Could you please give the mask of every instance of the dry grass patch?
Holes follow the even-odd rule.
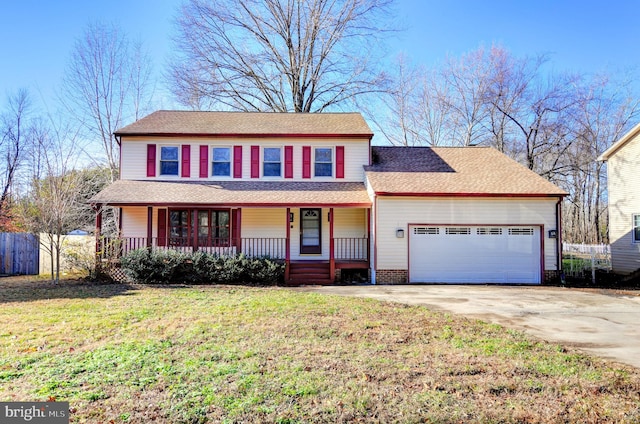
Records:
[[[392,303],[293,292],[278,288],[208,287],[153,287],[72,283],[55,287],[42,283],[9,284],[0,279],[0,400],[68,400],[73,407],[72,422],[192,423],[207,422],[381,422],[640,422],[640,372],[636,369],[596,359],[557,345],[540,342],[494,325]]]

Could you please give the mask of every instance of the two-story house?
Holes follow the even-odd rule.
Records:
[[[559,232],[560,201],[565,192],[490,147],[442,148],[371,147],[372,131],[359,113],[330,113],[316,114],[158,111],[116,132],[121,148],[121,178],[91,199],[97,211],[106,205],[119,207],[123,251],[138,247],[188,249],[229,254],[266,255],[286,261],[286,281],[293,283],[331,283],[346,269],[358,269],[376,283],[439,282],[500,283],[538,283],[557,274],[560,265]],[[96,221],[99,232],[100,212]]]
[[[598,159],[607,162],[608,210],[609,216],[609,238],[611,249],[611,258],[613,271],[620,274],[631,274],[640,270],[640,174],[638,170],[640,163],[640,124],[638,124],[606,150]]]

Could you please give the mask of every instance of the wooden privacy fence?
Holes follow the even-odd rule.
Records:
[[[38,237],[32,234],[24,233],[0,233],[0,275],[37,275],[39,272],[39,242]]]

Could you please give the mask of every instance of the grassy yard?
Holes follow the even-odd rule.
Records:
[[[277,288],[250,288],[226,286],[156,287],[90,284],[73,282],[54,287],[42,283],[0,281],[0,401],[48,400],[70,401],[73,422],[134,423],[266,422],[271,423],[321,422],[377,422],[381,423],[450,422],[640,422],[640,369],[610,363],[494,325],[398,304],[296,292]]]

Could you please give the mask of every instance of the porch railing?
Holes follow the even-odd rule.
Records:
[[[274,259],[286,259],[286,238],[242,238],[238,241],[226,239],[212,240],[198,240],[198,243],[193,243],[190,239],[182,238],[169,238],[160,240],[156,237],[150,239],[146,237],[101,237],[97,242],[97,255],[100,260],[117,259],[131,251],[142,248],[150,248],[154,250],[165,250],[170,249],[185,252],[201,251],[222,256],[231,256],[241,252],[250,257],[268,256]]]
[[[369,238],[334,238],[334,251],[335,259],[342,261],[367,261],[369,257]]]
[[[99,259],[117,259],[129,252],[137,249],[150,247],[155,250],[165,250],[170,249],[189,252],[196,250],[223,256],[230,256],[239,253],[243,253],[247,256],[252,257],[268,256],[275,259],[286,259],[286,238],[242,238],[238,240],[220,239],[198,240],[197,244],[186,238],[172,238],[162,239],[158,244],[158,238],[136,237],[121,237],[117,238],[101,237],[97,243],[97,252]],[[342,261],[367,261],[369,257],[369,238],[334,238],[334,259]]]

